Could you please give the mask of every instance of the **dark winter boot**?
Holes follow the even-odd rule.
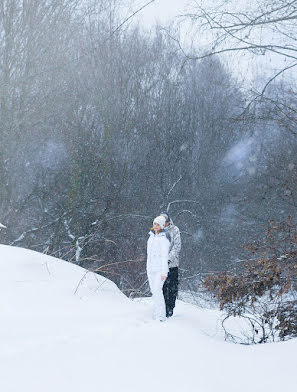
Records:
[[[172,317],[173,313],[173,309],[167,308],[166,309],[166,316],[167,318]]]

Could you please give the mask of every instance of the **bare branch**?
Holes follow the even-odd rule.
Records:
[[[152,0],[147,3],[134,12],[121,23],[116,29],[112,31],[111,35],[115,34],[120,28],[136,15],[142,11],[143,9],[147,7],[154,2],[156,1],[154,0]]]

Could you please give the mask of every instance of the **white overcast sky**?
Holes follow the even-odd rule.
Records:
[[[180,14],[182,14],[189,0],[155,0],[154,2],[141,11],[140,15],[140,19],[148,26],[152,25],[156,22],[166,23],[166,22]],[[145,4],[149,1],[143,0],[145,1],[139,2],[139,4]]]

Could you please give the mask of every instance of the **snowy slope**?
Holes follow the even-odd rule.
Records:
[[[219,311],[199,309],[192,305],[179,301],[173,318],[164,323],[159,323],[150,319],[151,304],[149,299],[129,301],[112,282],[91,273],[85,274],[85,270],[63,261],[28,250],[0,245],[0,392],[121,392],[172,391],[198,392],[263,391],[275,392],[281,389],[287,392],[296,390],[295,365],[297,339],[282,343],[246,347],[224,342],[218,323]]]

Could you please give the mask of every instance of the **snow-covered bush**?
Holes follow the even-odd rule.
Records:
[[[244,247],[253,253],[254,257],[247,262],[240,271],[231,271],[215,274],[207,277],[204,282],[205,287],[212,292],[220,302],[220,307],[226,314],[223,323],[227,339],[246,344],[268,342],[282,340],[297,336],[297,230],[296,225],[290,217],[286,222],[276,223],[271,221],[266,232],[266,236],[262,243],[258,241],[251,245]],[[232,317],[239,317],[243,322],[240,335],[235,335],[229,327],[228,323]]]

